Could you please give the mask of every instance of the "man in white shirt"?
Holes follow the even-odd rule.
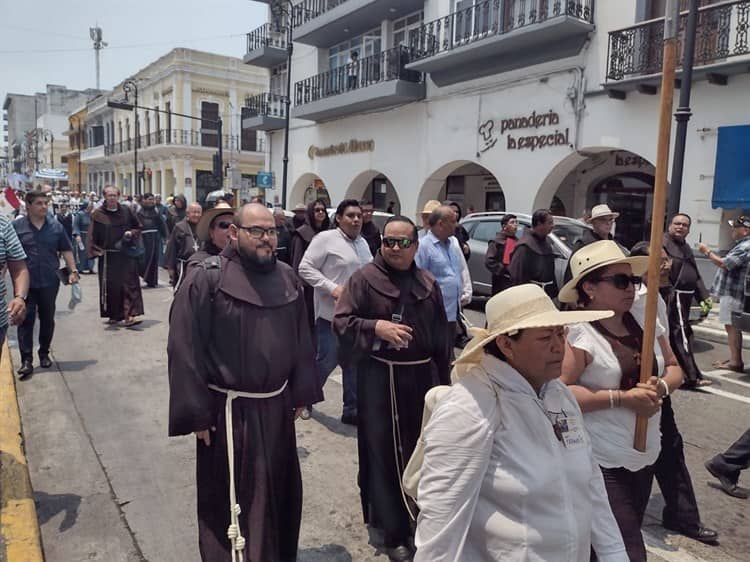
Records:
[[[336,212],[337,229],[322,232],[313,238],[299,265],[299,276],[314,289],[315,329],[317,341],[316,364],[322,388],[331,372],[339,362],[338,353],[338,345],[332,330],[332,322],[335,304],[341,294],[343,287],[354,272],[372,259],[368,244],[361,235],[362,221],[362,212],[359,202],[353,198],[340,202]],[[341,419],[342,423],[357,425],[357,411],[356,372],[353,365],[343,364],[342,368],[343,374],[343,410]]]

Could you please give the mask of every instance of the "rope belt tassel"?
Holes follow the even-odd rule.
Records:
[[[693,295],[695,291],[679,290],[675,289],[676,303],[677,308],[681,334],[684,348],[687,353],[689,350],[688,345],[688,341],[685,329],[685,322],[683,313],[682,308],[682,302],[681,295],[686,294]]]
[[[229,490],[230,524],[227,530],[227,534],[232,546],[232,562],[243,562],[246,542],[240,531],[239,518],[241,508],[237,500],[236,493],[234,466],[233,418],[232,405],[234,398],[267,399],[281,395],[288,385],[288,381],[284,381],[283,385],[275,391],[264,393],[255,393],[238,391],[224,388],[208,383],[208,388],[226,395],[225,408],[225,427],[227,447],[227,456],[229,472]]]

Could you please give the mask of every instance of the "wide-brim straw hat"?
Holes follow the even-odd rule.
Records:
[[[560,311],[542,288],[536,284],[530,283],[511,287],[493,296],[486,304],[487,329],[473,328],[473,337],[456,361],[456,365],[480,363],[484,351],[484,346],[493,341],[500,335],[514,333],[524,329],[553,327],[584,322],[590,322],[614,316],[613,311]]]
[[[601,240],[585,246],[578,250],[570,257],[571,280],[562,287],[557,298],[564,303],[577,303],[578,295],[576,288],[579,282],[588,274],[596,270],[610,265],[621,264],[629,264],[632,269],[633,275],[643,275],[648,269],[648,256],[627,257],[615,241],[609,240]]]
[[[441,206],[440,201],[434,200],[430,200],[425,203],[422,211],[421,211],[420,215],[430,214],[434,211]]]
[[[611,210],[607,204],[601,204],[593,207],[590,216],[587,220],[588,223],[591,223],[595,218],[611,217],[615,219],[620,216],[620,213]]]
[[[213,220],[218,216],[228,214],[234,214],[234,210],[230,205],[223,201],[219,201],[214,207],[203,212],[200,220],[196,229],[196,235],[200,241],[207,241],[210,237],[210,227]]]

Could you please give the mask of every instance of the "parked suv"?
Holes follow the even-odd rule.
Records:
[[[468,264],[472,280],[474,296],[490,296],[492,286],[490,273],[485,266],[485,258],[489,241],[495,238],[496,234],[501,230],[500,220],[507,213],[503,212],[485,212],[471,214],[460,221],[469,234],[469,243],[471,254]],[[578,220],[555,215],[553,232],[549,235],[556,257],[555,265],[558,287],[562,287],[565,269],[575,243],[580,239],[586,229],[591,229],[588,225]],[[525,228],[531,228],[531,216],[523,213],[512,213],[518,217],[518,224],[517,237],[520,238]]]

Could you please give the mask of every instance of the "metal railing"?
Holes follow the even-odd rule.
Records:
[[[287,49],[286,32],[284,29],[278,30],[269,23],[266,23],[246,35],[247,39],[247,53],[266,47],[273,47],[283,49]]]
[[[711,5],[699,9],[695,42],[694,65],[699,66],[723,61],[731,58],[750,54],[750,0],[736,0]],[[638,25],[610,32],[607,61],[607,79],[616,81],[635,76],[662,73],[664,19],[660,18],[644,22]],[[681,64],[685,30],[687,22],[687,12],[683,12],[680,17],[678,41],[678,64]]]
[[[302,0],[293,7],[291,20],[293,27],[297,27],[314,19],[326,12],[346,2],[348,0]]]
[[[409,45],[415,60],[422,59],[494,36],[501,35],[525,27],[541,23],[556,17],[566,16],[575,18],[593,24],[594,0],[571,1],[557,0],[483,0],[471,6],[424,24],[413,37]]]
[[[265,116],[285,119],[286,112],[285,96],[269,93],[263,93],[250,97],[246,97],[245,102],[245,106],[249,111],[251,117],[258,116]]]
[[[409,49],[403,46],[399,46],[365,58],[344,65],[297,82],[295,86],[295,105],[301,105],[343,93],[367,87],[374,84],[395,80],[405,80],[410,82],[419,83],[423,81],[422,73],[405,69],[406,65],[411,62]]]
[[[113,144],[105,146],[105,155],[108,156],[130,152],[137,143],[139,150],[156,146],[171,145],[193,147],[202,147],[216,149],[218,139],[216,134],[204,131],[175,129],[165,129],[135,138],[130,137],[119,141]],[[222,145],[224,150],[233,151],[241,151],[241,137],[237,135],[222,135]],[[264,137],[257,137],[255,152],[265,152],[265,141]]]

